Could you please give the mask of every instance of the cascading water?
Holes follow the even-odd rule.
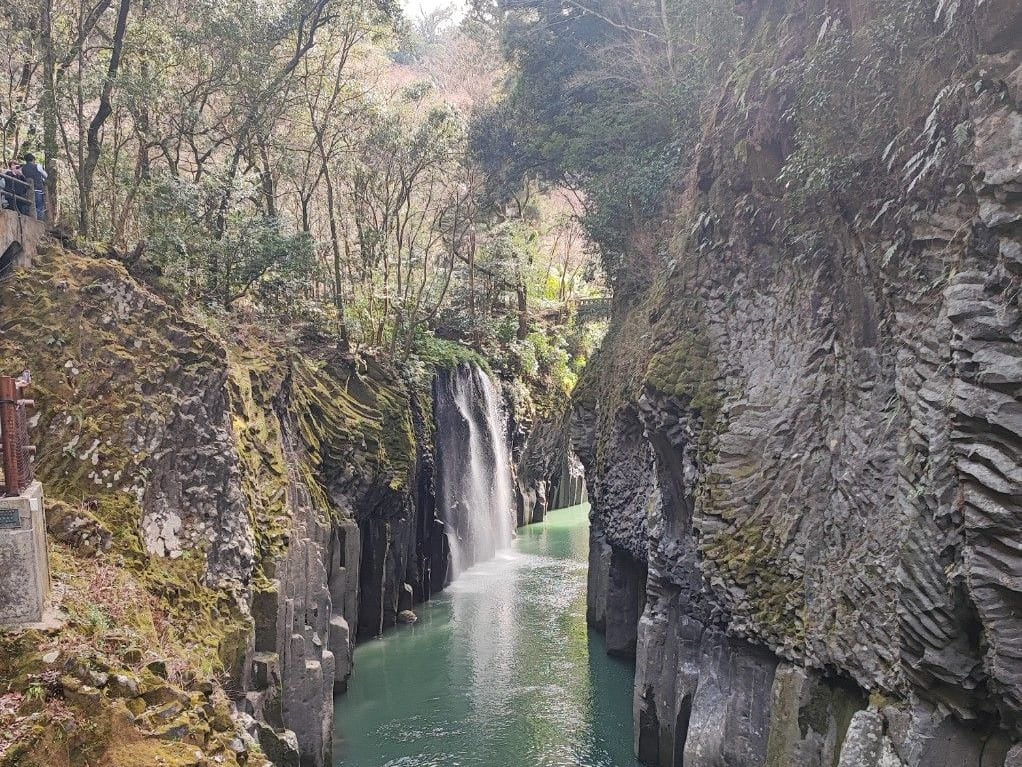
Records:
[[[474,564],[493,557],[497,551],[510,545],[513,533],[513,500],[510,461],[507,445],[505,422],[494,386],[485,372],[473,365],[463,364],[452,370],[440,372],[435,383],[434,402],[436,429],[436,494],[439,516],[444,524],[450,555],[450,566],[446,575],[447,582]]]

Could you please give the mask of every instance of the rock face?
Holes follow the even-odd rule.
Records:
[[[854,192],[851,209],[839,190],[799,221],[777,177],[799,148],[789,115],[801,108],[797,73],[810,74],[812,51],[825,44],[835,19],[852,40],[876,34],[882,20],[873,6],[855,1],[836,10],[814,3],[746,3],[743,58],[763,65],[748,81],[729,81],[707,122],[683,189],[675,231],[683,232],[678,269],[640,295],[619,296],[608,341],[582,383],[571,425],[573,446],[584,464],[593,504],[589,618],[623,652],[631,638],[620,621],[644,605],[634,631],[637,663],[634,708],[638,756],[650,765],[903,766],[1012,764],[1009,749],[1022,735],[1022,591],[1022,320],[1022,63],[1017,12],[1011,3],[924,15],[912,32],[909,11],[893,21],[908,40],[923,29],[917,63],[898,73],[899,114],[884,145],[847,182]],[[650,339],[648,355],[636,360],[639,338]]]
[[[203,636],[217,645],[237,719],[277,764],[322,767],[331,763],[333,695],[347,686],[355,640],[376,636],[434,589],[434,561],[442,573],[448,556],[435,506],[432,405],[377,360],[351,360],[332,352],[324,339],[295,339],[283,346],[254,328],[225,339],[194,323],[130,278],[117,264],[53,250],[40,256],[34,269],[3,285],[3,302],[30,308],[0,336],[0,353],[16,367],[35,370],[40,392],[37,471],[54,501],[50,533],[82,558],[117,554],[147,573],[147,586],[183,636]],[[68,307],[75,307],[75,322],[67,323]]]
[[[570,446],[565,413],[534,419],[516,410],[511,401],[512,459],[515,476],[515,502],[518,527],[541,522],[548,511],[574,506],[587,502],[588,498],[583,466]]]

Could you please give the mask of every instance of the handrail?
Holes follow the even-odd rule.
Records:
[[[565,299],[564,303],[566,304],[579,306],[582,305],[597,305],[603,303],[611,303],[612,299],[610,296],[584,296],[580,297],[573,297]]]
[[[6,173],[0,173],[0,177],[5,180],[5,188],[0,191],[0,210],[8,210],[33,219],[42,220],[38,214],[36,191],[44,191],[44,202],[43,209],[48,217],[48,201],[45,186],[40,190],[36,190],[34,180],[28,179],[16,179],[21,183],[28,186],[28,196],[16,195],[11,189],[7,188],[8,180],[14,178]],[[22,209],[22,202],[27,212]]]

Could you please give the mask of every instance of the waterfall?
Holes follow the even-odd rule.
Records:
[[[434,398],[436,433],[436,497],[439,516],[444,525],[450,556],[450,566],[446,578],[447,582],[477,562],[492,558],[498,550],[510,545],[513,533],[513,500],[510,459],[508,451],[505,421],[494,386],[485,372],[473,365],[463,364],[452,370],[439,373],[435,383]]]

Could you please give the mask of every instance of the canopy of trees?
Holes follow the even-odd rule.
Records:
[[[586,221],[588,234],[600,245],[609,276],[616,281],[637,277],[621,267],[626,235],[639,222],[655,216],[670,185],[696,140],[702,103],[734,49],[741,26],[730,1],[706,0],[473,0],[473,17],[499,30],[504,54],[514,67],[506,99],[489,105],[473,125],[472,147],[488,178],[488,192],[495,200],[511,197],[530,179],[552,180],[582,191],[587,202]]]
[[[240,311],[319,323],[342,343],[378,348],[404,360],[438,336],[515,349],[520,365],[537,356],[535,347],[523,352],[536,324],[576,294],[592,289],[585,240],[578,226],[582,197],[520,181],[512,206],[494,198],[480,161],[467,150],[472,117],[496,108],[506,68],[494,28],[473,18],[458,23],[449,9],[407,20],[393,0],[9,0],[0,19],[0,148],[6,161],[32,151],[46,163],[50,207],[60,228],[81,246],[124,259],[135,274],[205,311]]]

